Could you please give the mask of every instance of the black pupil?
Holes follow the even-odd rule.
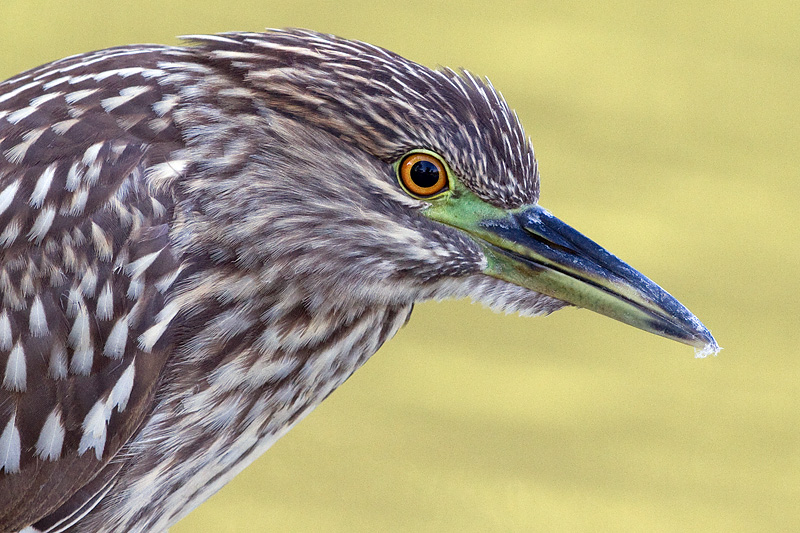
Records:
[[[439,180],[439,169],[435,164],[429,161],[417,161],[411,168],[410,173],[410,177],[414,184],[421,188],[430,188],[436,185]]]

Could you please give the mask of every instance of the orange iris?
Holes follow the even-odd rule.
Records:
[[[427,197],[434,195],[446,189],[448,182],[447,173],[443,163],[435,156],[424,153],[413,153],[406,156],[399,165],[399,178],[404,188],[414,196]]]

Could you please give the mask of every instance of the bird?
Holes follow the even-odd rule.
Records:
[[[536,316],[574,305],[696,348],[702,356],[720,350],[709,330],[684,306],[648,278],[538,205],[539,171],[532,144],[514,111],[488,80],[464,70],[430,69],[377,46],[308,30],[288,29],[186,36],[183,44],[124,46],[72,56],[23,72],[0,85],[0,532],[122,532],[165,531],[228,482],[326,398],[408,321],[415,302],[467,297],[494,310]]]

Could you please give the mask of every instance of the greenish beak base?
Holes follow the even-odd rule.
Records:
[[[461,189],[444,201],[434,203],[424,212],[428,217],[464,231],[481,246],[487,259],[486,274],[604,315],[643,330],[693,346],[698,349],[698,357],[718,352],[720,348],[707,328],[685,307],[655,283],[539,206],[533,205],[507,211],[487,204],[469,191]]]

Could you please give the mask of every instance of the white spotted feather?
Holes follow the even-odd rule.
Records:
[[[62,420],[61,411],[60,407],[56,406],[47,417],[38,437],[36,445],[36,455],[44,460],[55,461],[60,457],[62,451],[65,435],[65,429]]]
[[[27,363],[24,349],[19,340],[14,346],[7,359],[3,383],[4,388],[10,391],[19,392],[24,392],[27,387]]]
[[[103,451],[106,443],[107,429],[107,423],[111,415],[111,411],[108,407],[106,401],[101,399],[97,401],[87,414],[82,425],[82,435],[78,449],[78,454],[82,455],[91,449],[94,449],[96,458],[99,460],[102,456]]]
[[[29,329],[32,336],[37,337],[41,337],[47,335],[49,331],[45,310],[41,298],[37,295],[35,297],[31,306],[29,317]],[[0,323],[0,331],[2,330],[2,326]]]
[[[20,432],[16,425],[16,412],[14,412],[8,421],[0,437],[0,471],[4,471],[7,473],[14,473],[19,471],[21,455],[21,443]]]
[[[112,359],[120,359],[124,354],[128,336],[128,316],[124,316],[119,318],[113,327],[106,341],[104,348],[104,355]]]

